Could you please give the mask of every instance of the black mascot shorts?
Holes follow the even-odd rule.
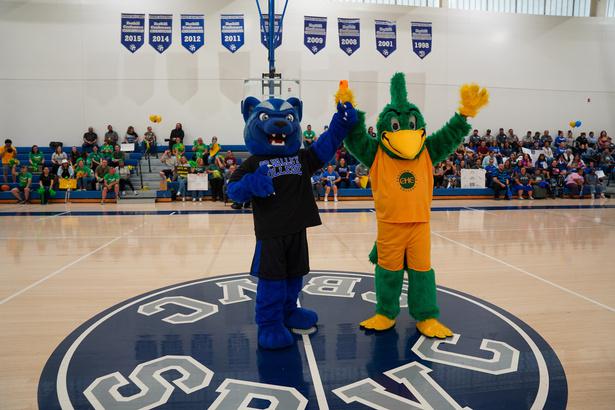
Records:
[[[251,274],[260,278],[274,280],[280,280],[298,277],[306,275],[310,270],[309,265],[308,246],[306,230],[304,229],[299,232],[287,235],[278,236],[266,239],[257,240],[255,252],[251,268]]]

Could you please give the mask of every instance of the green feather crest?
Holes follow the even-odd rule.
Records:
[[[394,74],[391,80],[390,87],[391,101],[392,105],[399,106],[403,106],[408,104],[408,96],[406,87],[405,76],[402,72],[398,72]]]

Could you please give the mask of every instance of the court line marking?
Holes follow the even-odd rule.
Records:
[[[329,410],[328,401],[327,403],[326,395],[318,369],[315,356],[311,342],[310,336],[306,334],[302,334],[302,338],[309,368],[313,383],[314,390],[318,404],[319,410]],[[300,301],[297,301],[297,306],[301,307]]]
[[[58,217],[56,216],[61,216],[67,214],[71,212],[70,210],[48,216],[46,216],[36,219],[34,222],[42,221],[43,220]]]
[[[52,278],[85,259],[128,235],[134,231],[144,226],[145,222],[123,234],[107,242],[95,249],[89,252],[75,260],[63,266],[24,288],[1,300],[0,301],[0,305],[2,305],[44,282]]]
[[[478,209],[471,207],[466,207],[462,207],[464,208],[471,211],[482,212],[485,214],[497,216],[497,214],[486,210]]]
[[[514,270],[550,285],[560,290],[565,292],[610,311],[615,313],[615,308],[611,307],[579,293],[553,282],[538,275],[532,273],[495,257],[467,245],[445,236],[437,232],[432,231],[433,234],[443,239],[469,250],[482,256],[504,265]]]

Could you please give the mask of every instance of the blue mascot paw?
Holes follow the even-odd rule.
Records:
[[[334,122],[338,125],[346,130],[350,130],[358,121],[358,116],[357,112],[353,106],[349,102],[343,103],[345,104],[338,103],[337,108],[337,112],[334,114],[332,122]]]
[[[315,311],[302,308],[297,308],[285,314],[285,318],[284,323],[287,327],[291,328],[300,329],[309,329],[316,325],[318,321],[318,317]]]
[[[253,196],[260,197],[268,197],[274,193],[274,188],[272,178],[268,174],[269,168],[265,165],[261,165],[255,172],[250,175],[248,183]]]
[[[276,323],[269,325],[259,326],[258,331],[258,343],[262,348],[269,349],[279,349],[291,346],[295,343],[295,339],[288,329],[281,324]]]

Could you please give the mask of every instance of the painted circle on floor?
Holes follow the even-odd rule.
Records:
[[[438,297],[442,321],[454,330],[455,336],[443,341],[425,338],[419,334],[405,307],[405,283],[402,298],[402,311],[394,329],[379,333],[361,330],[357,324],[374,313],[375,301],[373,274],[319,270],[306,276],[300,303],[319,312],[318,332],[310,335],[296,335],[296,345],[276,352],[258,348],[254,318],[255,278],[247,274],[216,277],[179,284],[138,296],[102,312],[79,327],[60,344],[46,363],[39,382],[38,401],[39,409],[179,409],[390,409],[394,408],[479,409],[565,409],[567,401],[567,384],[564,371],[554,351],[534,330],[514,316],[491,304],[455,290],[438,287]]]

